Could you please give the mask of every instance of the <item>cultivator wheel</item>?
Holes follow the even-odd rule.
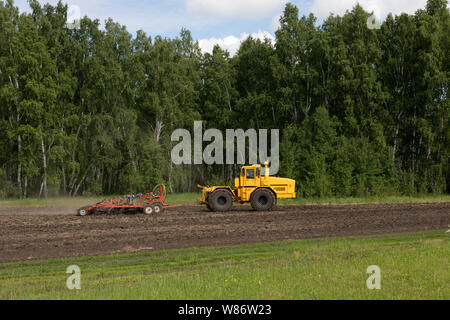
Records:
[[[77,212],[79,216],[85,216],[89,214],[88,208],[90,207],[81,207],[83,208],[79,208]]]
[[[162,213],[163,213],[164,209],[162,205],[158,203],[154,203],[156,204],[152,204],[146,205],[143,207],[143,210],[144,214],[149,215],[158,215]]]
[[[163,213],[164,209],[162,205],[160,204],[155,204],[153,205],[154,213],[155,214],[159,214]]]
[[[151,205],[145,205],[143,208],[143,210],[144,214],[149,215],[153,215],[154,213],[154,207]]]

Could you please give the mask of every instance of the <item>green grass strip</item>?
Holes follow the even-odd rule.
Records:
[[[450,267],[449,263],[450,249],[449,233],[441,230],[421,233],[289,241],[220,247],[211,247],[145,252],[128,254],[33,261],[0,264],[0,299],[449,299]],[[81,270],[81,290],[68,290],[66,286],[66,268],[70,265],[78,265]],[[366,281],[369,276],[366,271],[371,264],[381,267],[381,290],[367,290]]]

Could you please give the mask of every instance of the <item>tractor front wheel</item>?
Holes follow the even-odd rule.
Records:
[[[222,212],[230,210],[233,204],[233,197],[230,191],[222,189],[213,192],[208,198],[208,207],[209,207],[214,211]]]
[[[275,197],[271,191],[267,189],[258,189],[252,194],[251,199],[251,204],[253,209],[257,211],[268,211],[272,209],[276,201]]]

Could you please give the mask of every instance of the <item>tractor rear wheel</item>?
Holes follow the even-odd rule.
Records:
[[[233,197],[230,191],[222,189],[213,192],[208,198],[208,204],[210,208],[214,211],[222,212],[230,210],[233,204]]]
[[[275,197],[271,191],[267,189],[258,189],[252,194],[251,199],[251,204],[254,210],[259,211],[268,211],[272,209],[275,203]]]

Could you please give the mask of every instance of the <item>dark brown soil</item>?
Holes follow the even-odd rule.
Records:
[[[67,208],[24,208],[4,207],[0,208],[0,262],[92,255],[201,246],[213,246],[294,239],[305,239],[309,238],[413,232],[447,228],[450,223],[450,202],[445,203],[403,204],[334,205],[278,206],[276,210],[269,212],[256,212],[251,210],[250,206],[235,206],[232,211],[224,213],[213,213],[201,206],[184,207],[166,210],[161,216],[153,217],[142,214],[96,215],[81,217],[67,214],[76,210]]]

